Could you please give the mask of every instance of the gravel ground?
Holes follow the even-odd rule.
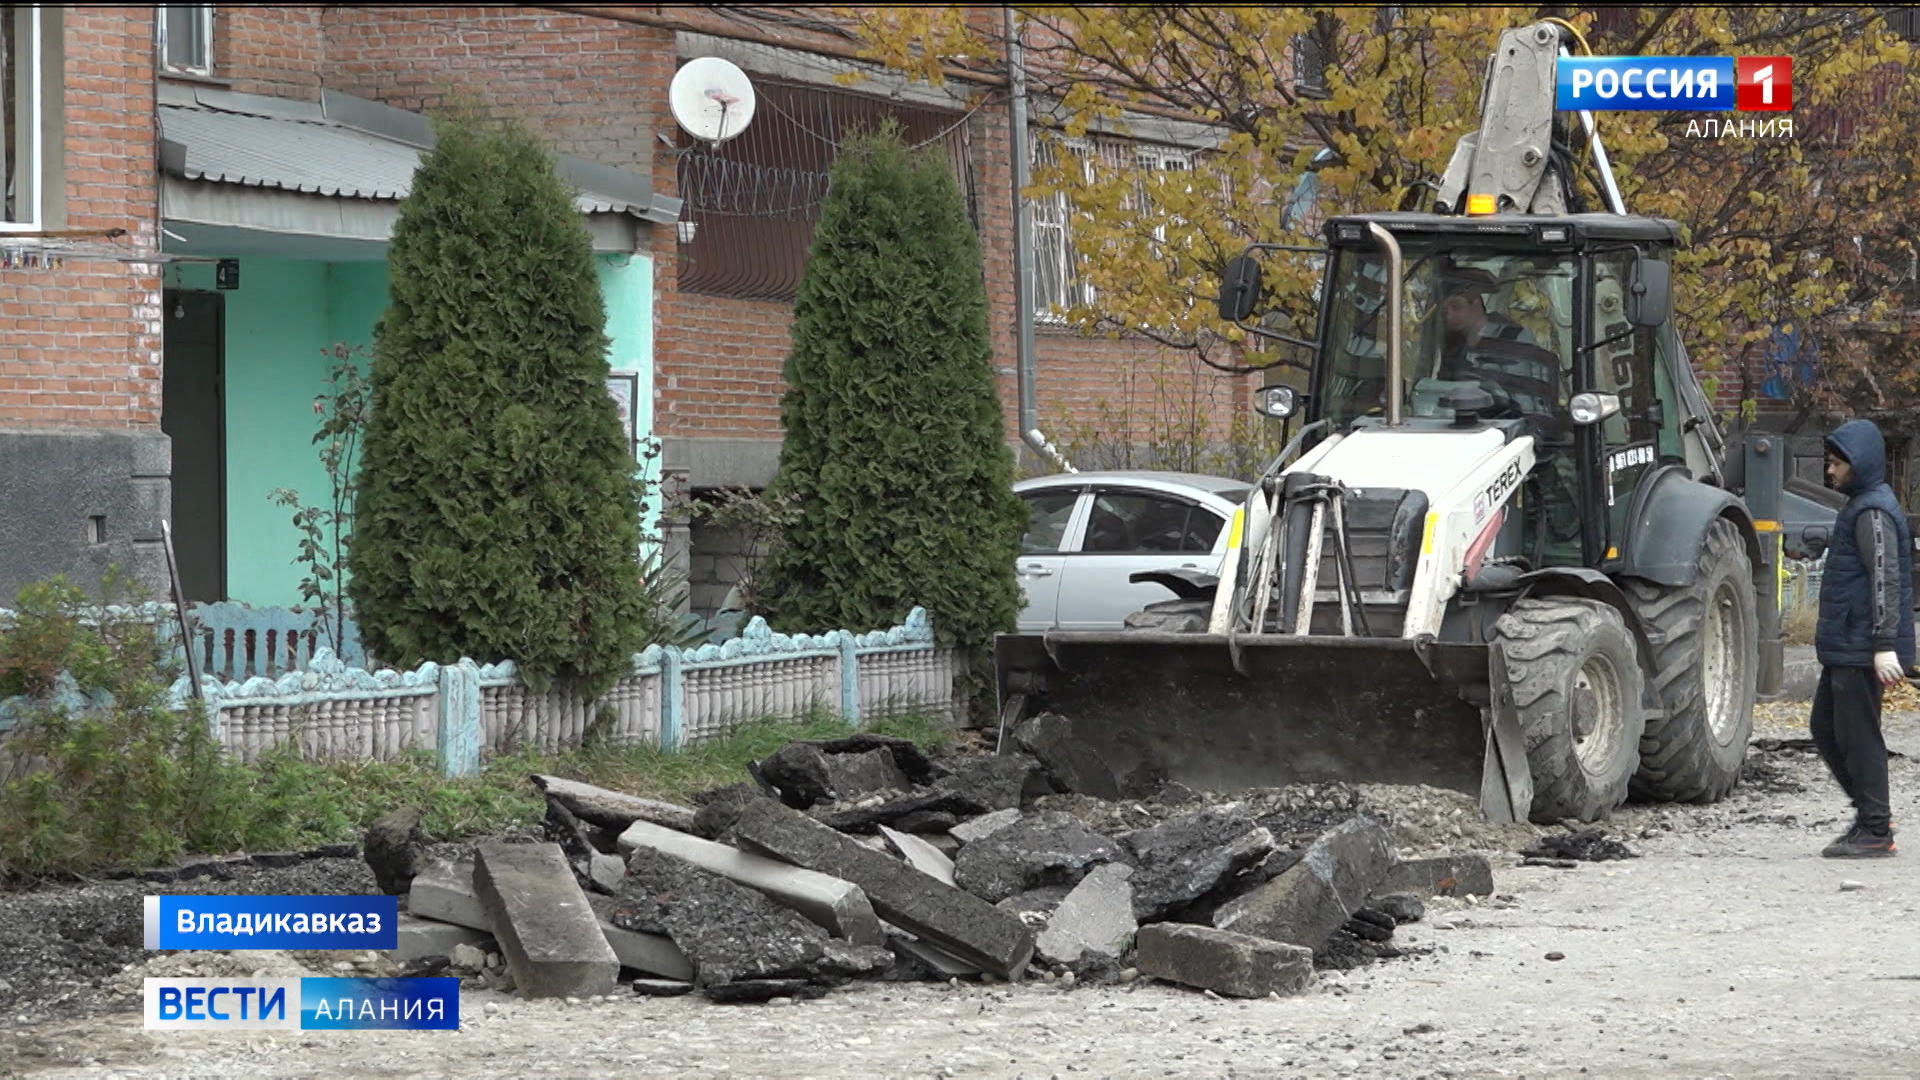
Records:
[[[694,998],[522,1003],[485,991],[463,993],[463,1031],[455,1033],[145,1034],[137,1013],[1,1017],[0,1076],[457,1076],[896,1077],[1241,1076],[1444,1077],[1590,1075],[1616,1077],[1909,1076],[1920,1040],[1920,936],[1909,931],[1920,906],[1913,856],[1855,864],[1820,860],[1816,850],[1844,825],[1845,807],[1816,756],[1787,747],[1750,754],[1747,785],[1714,807],[1628,807],[1607,826],[1642,856],[1565,870],[1519,866],[1511,836],[1500,832],[1499,897],[1481,902],[1434,900],[1426,920],[1402,928],[1396,941],[1428,952],[1322,978],[1315,990],[1290,1000],[1232,1001],[1144,980],[1123,986],[861,984],[819,1000],[784,1006],[716,1006]],[[1920,820],[1920,770],[1909,756],[1892,763],[1897,819]],[[1756,740],[1804,736],[1804,704],[1766,710]],[[1894,749],[1920,757],[1920,714],[1889,717]],[[32,897],[0,897],[0,928],[21,925],[20,905]],[[1426,821],[1433,801],[1414,793],[1409,820]],[[1454,846],[1471,847],[1488,833],[1464,824]]]

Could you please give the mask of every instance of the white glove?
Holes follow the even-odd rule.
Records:
[[[1905,673],[1895,651],[1877,652],[1874,657],[1874,669],[1881,683],[1885,686],[1892,686],[1904,679]]]

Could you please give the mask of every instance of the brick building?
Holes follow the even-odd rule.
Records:
[[[0,578],[8,603],[19,584],[60,570],[91,581],[114,562],[152,584],[165,579],[159,525],[168,515],[169,444],[161,431],[162,373],[159,266],[136,259],[152,253],[158,240],[154,94],[154,14],[150,8],[0,6],[0,114],[4,114],[4,203],[0,205]],[[59,250],[47,250],[40,237],[57,233]]]
[[[160,586],[159,522],[171,514],[190,598],[293,603],[295,532],[270,491],[293,487],[313,502],[325,484],[310,447],[312,398],[323,390],[329,346],[366,344],[385,301],[384,240],[418,154],[432,139],[423,114],[459,103],[529,122],[558,150],[601,259],[617,368],[636,378],[635,439],[660,439],[669,480],[689,491],[764,485],[778,460],[781,381],[793,292],[835,144],[851,130],[890,114],[916,139],[949,153],[983,239],[1009,442],[1017,442],[1010,127],[1005,93],[989,75],[933,90],[854,66],[846,39],[787,16],[698,8],[259,7],[71,8],[8,4],[8,115],[33,119],[8,126],[9,171],[33,199],[8,205],[9,261],[0,275],[0,442],[0,594],[57,571],[92,576],[113,560]],[[1084,337],[1043,318],[1035,346],[1039,419],[1054,438],[1140,431],[1173,415],[1218,437],[1248,401],[1246,383],[1144,344]],[[761,106],[749,132],[717,149],[693,143],[670,117],[667,87],[679,65],[697,56],[726,56],[754,78]],[[1039,303],[1064,302],[1072,292],[1067,215],[1036,206]],[[1192,128],[1146,122],[1136,128],[1158,142],[1099,137],[1089,149],[1177,169],[1199,143]],[[696,609],[716,605],[727,573],[703,561]],[[726,540],[694,535],[694,552]],[[62,244],[59,266],[39,265]]]

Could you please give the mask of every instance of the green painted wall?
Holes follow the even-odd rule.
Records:
[[[384,262],[332,263],[250,257],[242,260],[241,288],[225,292],[227,467],[227,577],[229,598],[258,606],[298,604],[303,569],[293,563],[301,536],[291,522],[292,511],[270,501],[274,488],[292,488],[310,505],[330,499],[330,485],[312,440],[317,424],[312,401],[326,390],[333,345],[371,346],[374,326],[390,302]],[[596,263],[608,310],[609,368],[639,373],[636,425],[643,454],[653,425],[653,282],[651,261],[643,256],[600,256]],[[213,289],[213,266],[188,262],[169,268],[169,287]],[[657,535],[658,505],[653,505],[646,528]],[[658,479],[658,459],[648,465],[649,479]]]
[[[640,391],[635,403],[635,429],[640,437],[638,453],[643,462],[642,474],[649,482],[658,482],[660,465],[658,457],[646,458],[653,428],[653,330],[654,288],[651,258],[638,254],[630,256],[600,256],[596,264],[607,311],[607,333],[612,342],[609,352],[610,370],[638,372]],[[659,539],[659,499],[651,498],[642,528],[650,538]]]

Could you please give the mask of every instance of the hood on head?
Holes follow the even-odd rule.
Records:
[[[1844,423],[1826,438],[1826,445],[1846,459],[1852,467],[1851,478],[1843,491],[1849,494],[1866,489],[1885,481],[1885,448],[1883,436],[1875,424],[1866,419],[1853,419]]]

